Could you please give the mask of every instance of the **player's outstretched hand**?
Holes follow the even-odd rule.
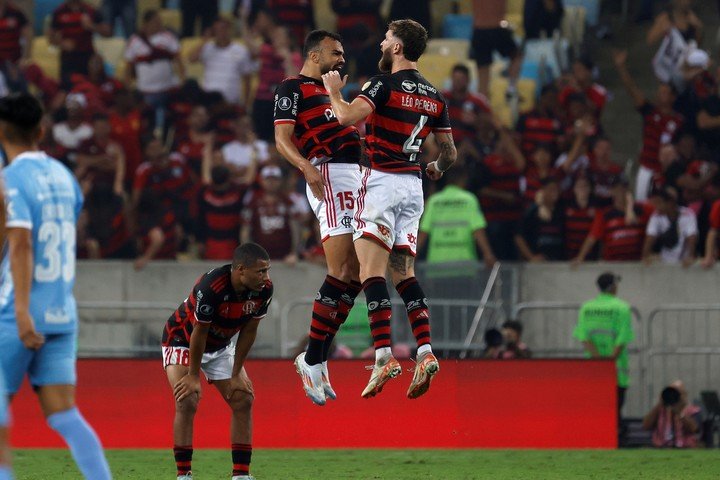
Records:
[[[237,376],[231,377],[227,393],[227,400],[231,400],[233,396],[239,392],[244,392],[254,397],[254,392],[252,382],[244,375]]]
[[[341,77],[339,72],[333,70],[321,76],[325,87],[328,92],[332,93],[336,93],[340,91],[347,83],[348,75]]]
[[[443,175],[443,172],[438,169],[435,161],[428,163],[426,167],[426,175],[432,180],[436,181],[440,179]]]
[[[201,384],[199,375],[192,375],[188,373],[177,382],[173,388],[174,396],[178,403],[190,395],[194,393],[198,395],[198,399],[201,395]]]
[[[36,331],[32,317],[27,313],[18,313],[17,315],[18,335],[26,349],[37,350],[44,344],[45,340],[44,336]]]
[[[315,198],[320,201],[324,200],[325,181],[317,168],[313,167],[307,169],[304,173],[305,180]],[[329,201],[333,201],[333,199],[329,199]]]

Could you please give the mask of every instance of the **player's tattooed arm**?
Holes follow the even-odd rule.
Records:
[[[438,157],[435,161],[428,164],[426,171],[429,177],[433,180],[439,179],[445,171],[449,169],[457,159],[457,150],[455,146],[452,133],[435,133],[435,139],[440,151]]]

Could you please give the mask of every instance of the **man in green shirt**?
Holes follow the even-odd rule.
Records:
[[[632,327],[632,313],[628,303],[616,297],[620,277],[608,272],[600,275],[596,281],[601,293],[597,297],[584,303],[580,310],[578,323],[574,331],[573,336],[582,342],[587,356],[591,358],[613,358],[616,362],[618,385],[618,418],[621,419],[621,410],[624,403],[626,390],[629,384],[629,358],[626,346],[635,339]]]
[[[435,263],[477,260],[476,243],[482,252],[484,261],[489,268],[497,262],[485,233],[486,222],[481,210],[476,196],[464,189],[466,182],[465,173],[459,168],[450,170],[445,173],[446,187],[441,191],[429,196],[420,224],[418,242],[418,251],[429,240],[427,259],[428,263]]]

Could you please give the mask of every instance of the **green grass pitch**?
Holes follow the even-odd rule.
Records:
[[[482,479],[503,480],[531,479],[535,480],[598,479],[696,480],[720,478],[720,450],[627,450],[609,451],[587,450],[391,450],[272,450],[258,449],[253,454],[252,472],[258,480],[370,480],[375,479],[404,480],[437,479],[478,480]],[[155,480],[176,478],[171,450],[108,450],[107,455],[116,480]],[[14,452],[14,467],[17,480],[82,479],[67,451],[47,449],[21,449]],[[230,452],[223,450],[195,450],[193,465],[194,477],[198,480],[230,479]]]

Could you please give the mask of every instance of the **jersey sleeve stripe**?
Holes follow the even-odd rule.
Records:
[[[452,128],[446,127],[439,127],[437,128],[433,128],[433,131],[436,132],[440,132],[447,133],[452,132]]]
[[[283,124],[295,124],[296,122],[295,120],[289,119],[277,119],[279,120],[274,120],[274,124],[276,125]]]
[[[6,222],[6,227],[9,228],[19,228],[31,230],[33,225],[31,221],[19,220],[10,220]]]
[[[374,111],[376,107],[374,103],[371,99],[366,96],[362,94],[361,94],[356,97],[363,100],[364,100],[371,106]]]

